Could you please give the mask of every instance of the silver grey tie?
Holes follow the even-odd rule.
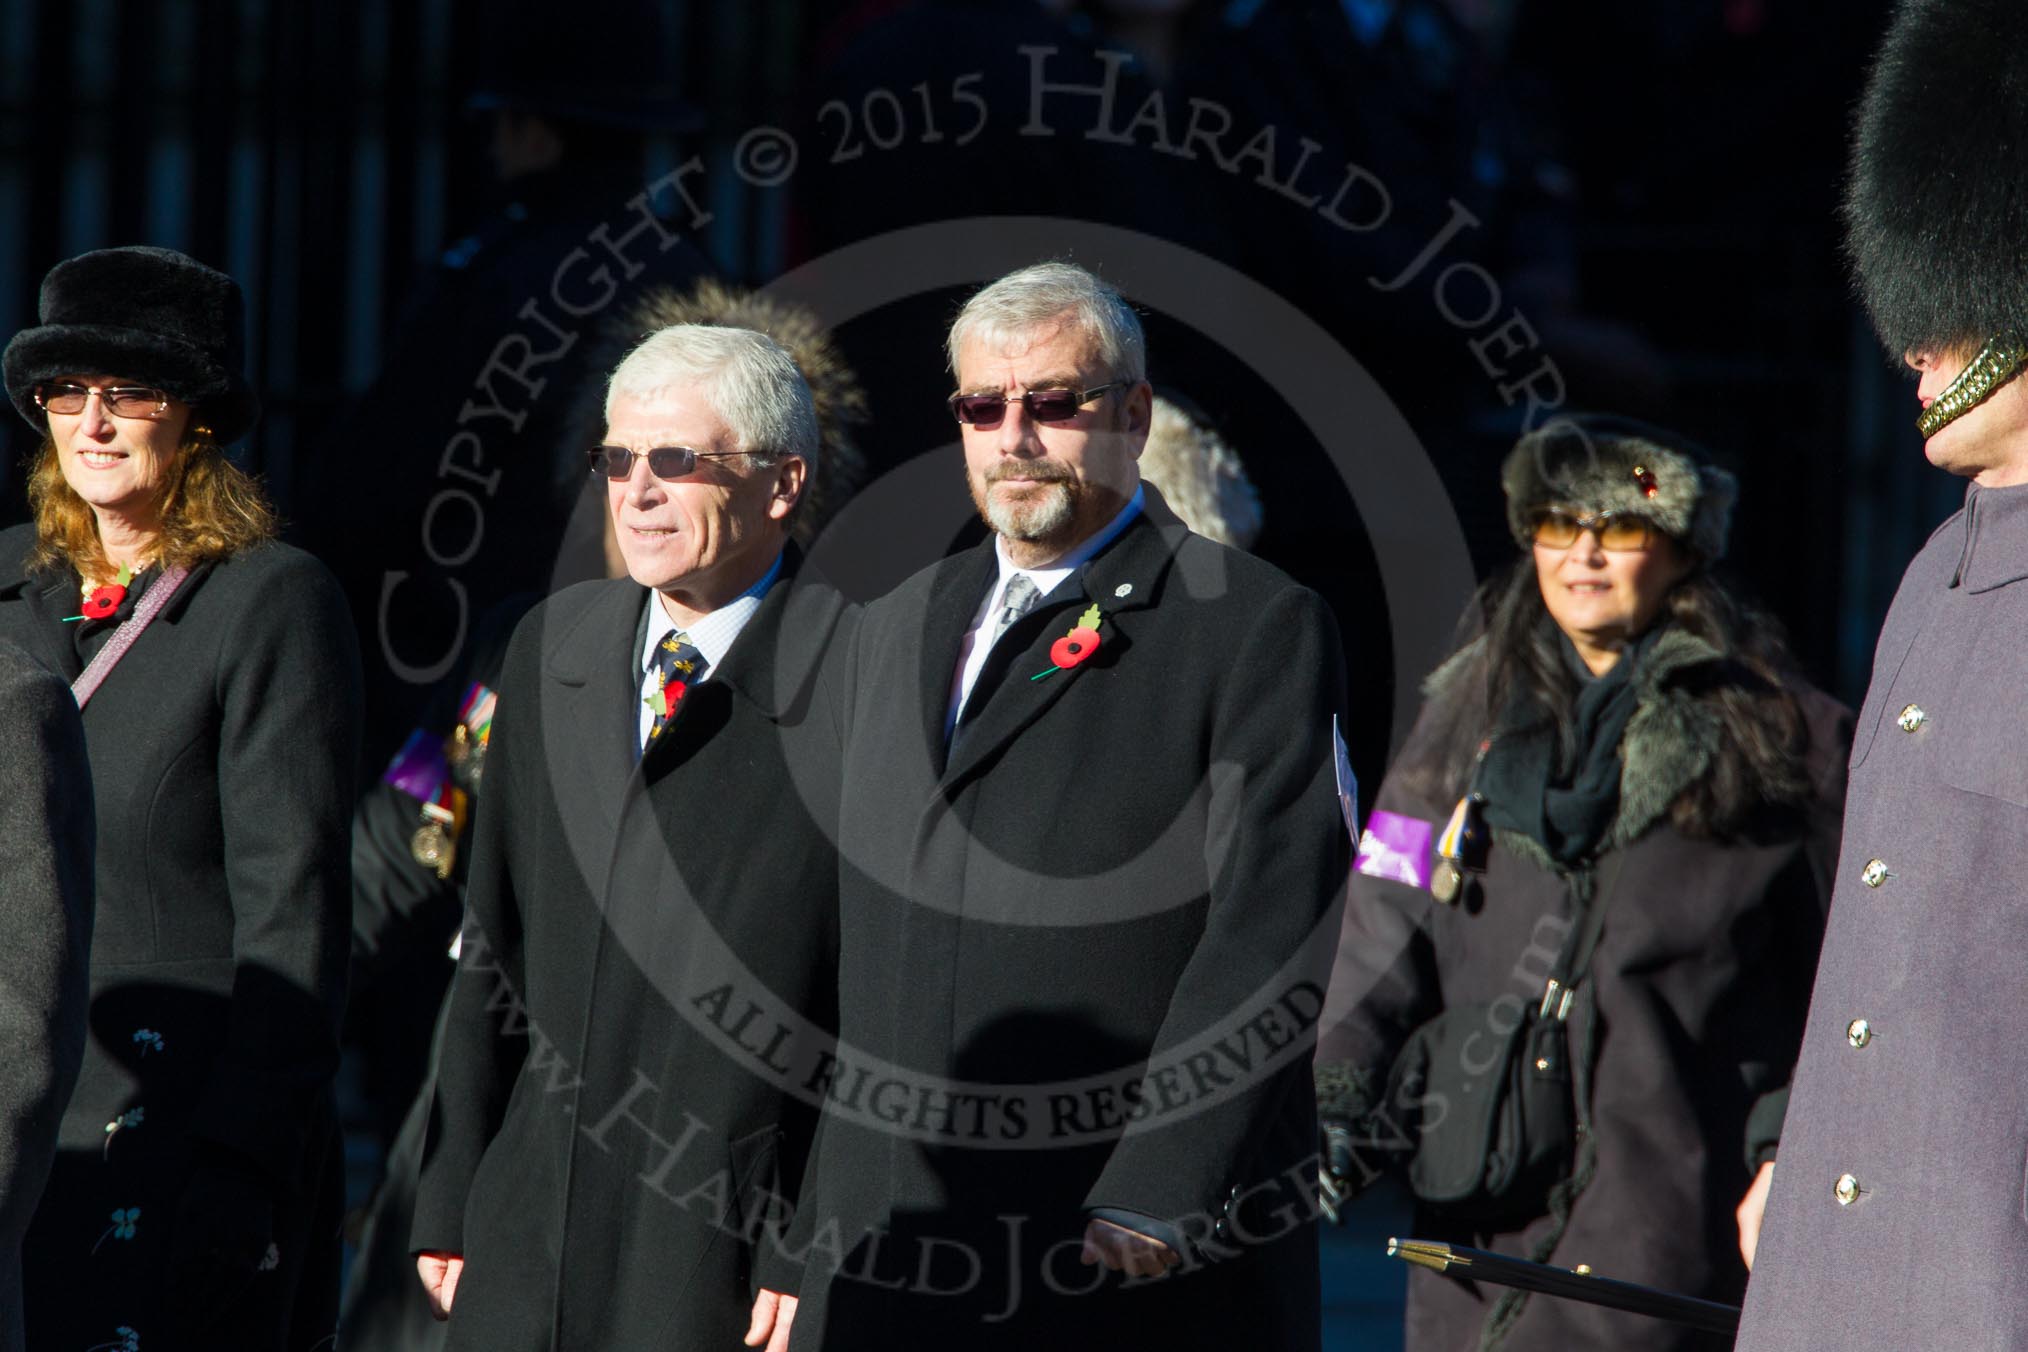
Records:
[[[1009,580],[1003,592],[1001,604],[980,636],[980,642],[989,650],[1008,629],[1040,602],[1041,594],[1034,582],[1024,574],[1016,573]],[[961,722],[951,728],[948,740],[954,746],[963,726]]]
[[[1026,574],[1016,573],[1010,579],[1003,593],[1001,606],[994,618],[988,646],[994,645],[1007,629],[1035,607],[1041,598],[1041,593],[1035,584]]]

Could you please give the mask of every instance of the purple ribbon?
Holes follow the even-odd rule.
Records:
[[[1418,888],[1428,888],[1432,877],[1431,848],[1434,828],[1429,822],[1377,809],[1371,815],[1360,841],[1355,866],[1360,873],[1403,883]]]
[[[430,802],[437,791],[449,778],[449,767],[443,753],[441,739],[433,736],[426,730],[418,728],[412,732],[383,775],[383,781],[424,802]]]

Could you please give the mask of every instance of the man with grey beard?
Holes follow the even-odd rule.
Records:
[[[1152,402],[1140,321],[1114,290],[1080,267],[1048,262],[1004,277],[972,297],[948,337],[967,479],[991,540],[927,569],[869,607],[837,698],[843,737],[840,1047],[808,1081],[829,1100],[791,1256],[802,1258],[801,1308],[780,1297],[798,1348],[1108,1348],[1126,1345],[1315,1348],[1319,1335],[1317,1262],[1305,1173],[1316,1122],[1306,1063],[1333,926],[1325,924],[1347,877],[1349,777],[1334,732],[1344,695],[1340,638],[1324,602],[1269,565],[1188,532],[1137,474]]]

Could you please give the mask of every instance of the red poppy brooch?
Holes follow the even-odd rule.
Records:
[[[687,682],[679,678],[670,680],[645,700],[657,719],[666,719],[687,693]]]
[[[1052,644],[1049,655],[1054,666],[1032,676],[1030,680],[1040,680],[1058,671],[1073,668],[1088,659],[1099,648],[1101,641],[1099,629],[1102,619],[1098,605],[1094,604],[1085,611],[1071,630]]]
[[[131,569],[124,563],[120,568],[113,583],[99,586],[87,593],[79,615],[66,617],[64,622],[83,620],[102,620],[114,615],[126,598],[132,578]]]

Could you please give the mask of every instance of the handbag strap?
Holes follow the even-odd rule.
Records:
[[[80,711],[84,708],[92,696],[140,635],[167,605],[189,574],[189,568],[179,565],[165,570],[161,576],[145,593],[128,619],[122,622],[72,685],[72,692]]]
[[[1560,1019],[1568,1015],[1574,990],[1586,977],[1602,934],[1607,907],[1615,890],[1623,862],[1623,852],[1615,850],[1603,856],[1592,871],[1589,902],[1581,900],[1582,918],[1559,955],[1546,985],[1540,1012],[1545,1017],[1552,1015]]]

